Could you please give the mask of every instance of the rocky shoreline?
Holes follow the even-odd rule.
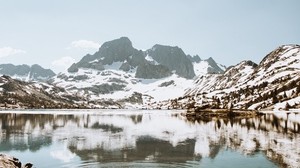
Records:
[[[22,164],[19,160],[19,159],[16,158],[5,154],[0,154],[0,167],[7,168],[32,168],[33,166],[34,165],[30,163],[26,163],[23,167]]]
[[[219,118],[245,118],[254,117],[260,114],[259,112],[255,110],[251,110],[231,109],[200,109],[202,110],[194,109],[189,109],[185,114],[188,119],[200,119]]]

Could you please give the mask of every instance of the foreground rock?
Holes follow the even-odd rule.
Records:
[[[3,168],[30,168],[34,166],[30,163],[26,163],[23,167],[22,164],[18,159],[11,156],[6,155],[4,154],[0,154],[0,167]]]

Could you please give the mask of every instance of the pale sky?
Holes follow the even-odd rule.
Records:
[[[63,71],[71,62],[78,61],[88,53],[93,54],[103,43],[126,35],[132,42],[134,47],[138,49],[148,49],[157,44],[179,46],[186,54],[199,55],[203,60],[212,57],[218,62],[227,66],[234,65],[244,60],[252,60],[257,63],[268,53],[277,47],[284,44],[300,44],[300,0],[294,0],[104,0],[0,0],[0,63],[27,64],[31,65],[37,63],[46,68],[51,68],[56,72]]]

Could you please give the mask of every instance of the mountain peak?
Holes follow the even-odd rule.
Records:
[[[120,37],[119,39],[115,39],[104,43],[100,48],[99,50],[101,50],[101,48],[116,47],[132,47],[132,43],[128,37]]]
[[[191,60],[189,59],[188,58],[181,48],[180,48],[176,46],[168,46],[164,45],[156,44],[151,49],[146,51],[148,55],[152,57],[155,61],[162,65],[166,66],[169,70],[177,72],[175,73],[180,76],[188,79],[192,79],[195,75],[195,74]]]
[[[196,55],[192,56],[188,54],[187,57],[191,62],[194,62],[199,63],[201,60],[202,59],[198,56],[200,55]]]
[[[225,72],[218,66],[218,65],[212,57],[210,57],[204,61],[207,61],[210,67],[208,69],[208,73],[219,73],[217,74]]]
[[[143,63],[144,59],[145,60],[143,51],[139,51],[132,46],[132,42],[130,41],[128,37],[121,37],[121,38],[109,41],[104,43],[95,54],[91,55],[87,55],[85,56],[77,63],[72,64],[71,67],[67,70],[70,72],[77,72],[79,68],[89,68],[97,70],[105,70],[104,65],[111,65],[115,62],[121,62],[126,63],[128,64],[126,69],[130,69],[136,67],[138,64]],[[122,68],[126,65],[121,65]]]

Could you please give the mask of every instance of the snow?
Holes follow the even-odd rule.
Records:
[[[88,62],[90,63],[94,63],[98,62],[98,59],[95,59],[95,60]]]
[[[154,63],[154,65],[158,65],[159,63],[153,59],[150,55],[147,55],[145,58],[146,60],[152,63]]]
[[[193,80],[187,80],[184,78],[178,77],[178,76],[174,74],[173,76],[167,77],[163,79],[138,79],[139,82],[135,84],[129,83],[126,88],[129,90],[125,91],[118,91],[111,94],[105,94],[101,95],[101,98],[112,99],[118,99],[126,97],[128,97],[135,92],[138,92],[144,94],[150,95],[153,97],[153,101],[160,101],[177,98],[183,95],[187,87],[192,85]],[[158,87],[161,83],[170,81],[173,80],[175,84],[176,85],[171,85],[167,87]]]
[[[300,104],[300,97],[295,97],[297,98],[290,99],[290,100],[275,104],[274,106],[274,110],[285,109],[286,105],[286,103],[287,103],[292,106],[296,104]]]
[[[56,155],[62,156],[63,161],[68,162],[75,154],[68,152],[67,147],[73,147],[77,150],[94,149],[100,149],[106,151],[121,151],[128,148],[133,149],[135,148],[139,139],[143,137],[150,137],[168,142],[174,147],[178,146],[187,139],[191,139],[195,140],[195,146],[193,146],[194,156],[209,157],[215,144],[219,145],[221,149],[232,149],[246,155],[257,153],[257,150],[261,151],[265,151],[269,159],[278,156],[290,167],[299,167],[300,152],[299,143],[300,143],[298,134],[286,133],[284,130],[287,124],[287,130],[300,129],[298,128],[293,128],[298,126],[300,122],[300,114],[292,114],[280,113],[273,115],[266,115],[260,118],[241,119],[241,122],[223,119],[207,121],[199,121],[195,123],[189,122],[179,114],[184,111],[138,110],[63,110],[51,111],[53,110],[31,111],[13,111],[13,113],[22,114],[54,114],[53,120],[46,121],[43,125],[33,123],[33,121],[28,120],[22,128],[28,134],[35,136],[41,136],[51,134],[53,145],[58,142],[62,144],[61,149],[57,149],[51,153],[52,157]],[[119,128],[123,131],[113,133],[102,129],[93,129],[93,125],[107,125]],[[59,117],[61,114],[74,115],[74,119],[70,118],[64,120]],[[280,124],[274,126],[273,120],[279,118]],[[18,143],[19,138],[11,143]],[[19,115],[13,116],[18,117]]]
[[[208,74],[207,73],[209,65],[207,61],[201,61],[198,63],[194,62],[193,64],[196,77],[197,76]]]
[[[160,79],[150,79],[134,78],[136,69],[132,69],[129,73],[119,70],[118,69],[122,62],[116,62],[111,65],[105,66],[106,70],[100,71],[96,70],[79,68],[79,71],[75,73],[65,73],[70,79],[65,80],[55,77],[54,80],[54,84],[60,87],[65,88],[75,95],[79,89],[90,87],[94,85],[109,84],[115,83],[109,80],[115,78],[123,81],[126,86],[124,90],[120,91],[116,91],[111,93],[98,95],[92,93],[89,98],[90,100],[109,99],[119,100],[124,98],[129,97],[135,92],[137,92],[151,96],[151,101],[145,100],[145,103],[155,102],[160,101],[177,98],[181,96],[185,93],[186,88],[191,87],[194,80],[188,80],[179,76],[174,74],[168,77]],[[87,75],[88,79],[77,81],[73,78],[80,75]],[[172,81],[173,79],[174,84],[167,87],[159,87],[159,85],[163,83]],[[78,89],[74,89],[75,86]]]
[[[119,69],[123,63],[124,62],[114,62],[110,65],[104,65],[105,70],[106,69],[115,70],[119,70]]]

